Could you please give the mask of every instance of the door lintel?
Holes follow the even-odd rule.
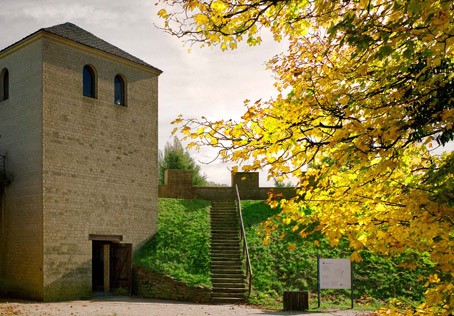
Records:
[[[123,236],[121,235],[109,235],[93,234],[89,234],[89,240],[96,241],[104,241],[117,242],[115,243],[122,242],[123,240]]]

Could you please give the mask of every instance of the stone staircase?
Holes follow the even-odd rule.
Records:
[[[211,302],[220,304],[231,303],[236,303],[245,300],[245,278],[242,266],[239,225],[238,224],[238,217],[235,202],[227,202],[223,201],[217,202],[213,201],[210,214],[211,218],[211,270],[213,289],[211,297]]]

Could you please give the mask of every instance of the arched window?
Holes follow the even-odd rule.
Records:
[[[125,106],[126,104],[126,88],[125,81],[121,75],[116,75],[114,79],[114,103],[118,105],[122,105]]]
[[[96,98],[96,78],[94,68],[88,65],[85,65],[83,69],[83,95],[88,97],[95,98]]]
[[[7,68],[3,68],[0,73],[0,101],[7,100],[9,97],[9,73]]]

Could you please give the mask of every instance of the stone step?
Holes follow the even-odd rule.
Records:
[[[240,260],[241,258],[241,254],[240,256],[239,252],[235,253],[224,253],[220,251],[216,252],[211,252],[210,255],[212,256],[212,260],[223,260],[231,258],[236,258],[234,259]]]
[[[238,214],[236,210],[234,209],[213,209],[209,212],[211,216],[216,215],[225,215],[234,216],[232,217],[236,218]]]
[[[211,222],[214,223],[228,222],[233,223],[238,223],[238,221],[234,218],[232,218],[232,216],[225,215],[227,216],[222,216],[216,215],[211,217]]]
[[[238,226],[230,226],[222,224],[218,225],[214,226],[216,227],[211,227],[211,235],[222,234],[224,233],[229,234],[234,234],[239,236],[240,235],[238,231]]]
[[[236,234],[223,234],[219,233],[217,234],[212,234],[211,236],[211,240],[216,241],[214,242],[221,240],[221,241],[230,242],[228,241],[234,242],[238,242],[239,244],[240,239],[240,235]]]
[[[242,260],[241,260],[238,258],[215,258],[217,259],[212,259],[210,265],[212,267],[233,267],[237,268],[238,267],[242,267]]]
[[[239,226],[235,224],[223,223],[217,223],[213,225],[211,225],[211,231],[237,231],[239,230]],[[239,233],[238,231],[237,233]]]
[[[227,208],[232,209],[236,209],[236,203],[234,202],[212,202],[211,205],[212,208],[215,209],[223,209]]]
[[[231,253],[215,252],[211,252],[210,254],[212,257],[212,261],[221,260],[230,260],[232,259],[241,260],[241,255],[238,253]]]
[[[241,239],[239,235],[220,235],[214,234],[216,235],[211,236],[211,242],[212,244],[216,244],[218,241],[221,242],[225,242],[236,243],[240,244],[240,241]]]
[[[242,265],[237,263],[223,264],[215,263],[211,263],[211,266],[210,264],[212,274],[220,273],[224,274],[233,273],[242,273]]]
[[[240,266],[235,266],[215,265],[211,265],[211,275],[216,274],[243,274],[243,268]]]
[[[238,226],[238,222],[226,219],[222,220],[222,219],[218,220],[211,220],[211,225],[217,226],[221,226],[221,230],[222,228],[222,227],[237,228]]]
[[[245,298],[243,297],[234,298],[220,297],[213,297],[212,296],[211,301],[213,304],[233,304],[245,301]]]
[[[213,235],[215,236],[211,236],[211,242],[212,244],[221,243],[236,243],[240,244],[240,236],[233,236],[229,235],[225,236],[221,235]]]
[[[238,221],[230,219],[231,218],[212,218],[211,220],[211,224],[214,225],[229,225],[229,227],[235,227],[235,229],[238,225]]]
[[[235,288],[242,289],[243,291],[245,290],[245,286],[244,282],[240,281],[241,282],[223,282],[225,283],[217,282],[213,282],[213,289],[216,288],[228,288],[232,289]]]
[[[236,209],[236,202],[212,202],[211,205],[211,207],[216,209],[221,208],[227,208],[225,207]]]
[[[219,275],[228,275],[235,278],[243,275],[243,273],[242,269],[239,268],[235,269],[217,268],[212,268],[211,272],[211,276],[217,278],[218,278]]]
[[[212,274],[212,280],[217,279],[237,279],[239,278],[245,280],[245,275],[244,277],[243,271],[241,271],[237,274],[227,273],[222,273]]]
[[[223,253],[226,251],[227,251],[231,252],[236,251],[240,254],[242,252],[240,247],[239,243],[232,244],[224,243],[220,243],[211,247],[211,249],[210,253]]]
[[[237,214],[236,210],[213,210],[210,212],[210,216],[213,217],[217,217],[228,216],[232,218],[237,219]]]
[[[210,217],[220,217],[227,216],[232,218],[237,219],[237,213],[236,211],[222,210],[217,210],[215,211],[211,211],[210,213]]]
[[[240,240],[234,240],[228,239],[230,240],[224,240],[220,239],[218,240],[214,240],[212,241],[211,250],[215,250],[218,251],[223,250],[227,250],[231,251],[236,250],[240,251],[241,249],[240,244]]]
[[[213,259],[212,259],[210,264],[212,268],[213,267],[221,266],[226,267],[242,267],[242,260],[241,260],[238,258],[215,258]]]
[[[239,250],[240,244],[240,239],[234,240],[236,239],[217,239],[217,238],[211,240],[211,249],[225,249],[225,247],[238,247]]]
[[[231,297],[236,296],[239,294],[244,294],[246,290],[243,286],[243,288],[217,288],[213,287],[212,292],[214,295],[223,294],[223,296],[227,297]]]
[[[242,284],[243,288],[244,286],[244,277],[232,277],[229,275],[228,275],[229,277],[222,278],[216,277],[212,277],[212,283],[215,284]]]
[[[239,229],[239,225],[235,222],[236,223],[230,222],[212,222],[210,225],[211,230],[237,230]]]
[[[213,205],[212,203],[211,207],[211,211],[225,211],[223,210],[232,211],[237,211],[236,206],[237,205],[227,204],[217,204]]]
[[[238,212],[236,208],[236,204],[235,206],[229,205],[216,205],[211,207],[210,212],[231,212],[237,214]]]
[[[219,236],[217,235],[222,236],[239,237],[240,237],[240,235],[239,233],[232,230],[228,230],[226,229],[221,231],[219,230],[214,230],[211,232],[211,236],[214,237]]]
[[[239,227],[237,222],[225,221],[218,221],[216,222],[212,221],[211,224],[211,229],[232,229],[238,229],[238,227]]]
[[[233,255],[227,254],[227,255],[220,252],[218,253],[212,253],[210,254],[212,258],[212,262],[214,261],[233,260],[241,261],[242,257],[238,254],[231,254]]]
[[[221,239],[217,240],[217,239],[212,241],[211,250],[240,250],[240,240],[223,240]]]
[[[217,265],[223,264],[227,264],[227,265],[231,264],[242,263],[242,262],[241,258],[238,258],[234,259],[230,257],[222,257],[217,260],[212,259],[211,262],[212,266],[214,264],[219,264]]]
[[[233,244],[237,245],[236,244],[240,245],[241,238],[239,237],[241,236],[227,236],[229,237],[222,236],[218,236],[214,235],[216,236],[211,236],[211,245],[224,245],[227,243]]]
[[[239,236],[239,235],[238,231],[232,229],[228,229],[227,228],[223,229],[212,229],[211,232],[212,235],[226,235]]]
[[[223,247],[229,247],[227,246],[234,247],[238,247],[239,250],[240,246],[240,239],[229,239],[218,237],[220,238],[216,238],[212,239],[212,245],[211,249],[226,249]]]
[[[242,250],[240,245],[241,239],[240,240],[238,215],[235,202],[229,201],[213,201],[210,213],[211,235],[211,247],[210,251],[211,259],[211,272],[213,287],[211,298],[213,303],[233,303],[245,300],[245,279],[243,269],[243,263],[241,259]]]
[[[212,281],[213,279],[218,280],[225,280],[222,282],[227,283],[236,283],[232,281],[235,280],[242,280],[243,284],[245,280],[244,274],[243,276],[242,271],[241,273],[233,274],[216,274],[212,275]],[[230,282],[226,282],[226,280],[233,280]],[[224,277],[219,277],[222,276]]]
[[[211,251],[235,251],[240,251],[241,249],[239,241],[237,242],[238,241],[231,242],[233,241],[218,241],[220,242],[213,243],[211,246]]]
[[[219,236],[217,235],[222,236],[239,237],[240,237],[240,234],[237,232],[230,230],[225,230],[221,231],[217,230],[215,230],[211,232],[211,236],[214,237]]]
[[[220,214],[224,214],[233,215],[235,218],[238,214],[238,213],[236,209],[211,209],[210,214],[213,215]]]
[[[225,253],[225,249],[221,248],[217,249],[213,249],[210,251],[210,255],[214,256],[223,257],[230,257],[231,254],[234,254],[232,253]],[[237,252],[237,256],[236,254],[235,257],[240,257],[241,259],[241,252],[239,246],[237,249],[231,248],[233,249],[228,249],[228,251],[233,251]]]

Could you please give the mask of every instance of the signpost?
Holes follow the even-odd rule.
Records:
[[[351,289],[351,308],[353,308],[353,277],[352,272],[351,263],[350,259],[328,259],[319,257],[317,261],[318,273],[318,307],[320,307],[321,301],[320,289]]]

